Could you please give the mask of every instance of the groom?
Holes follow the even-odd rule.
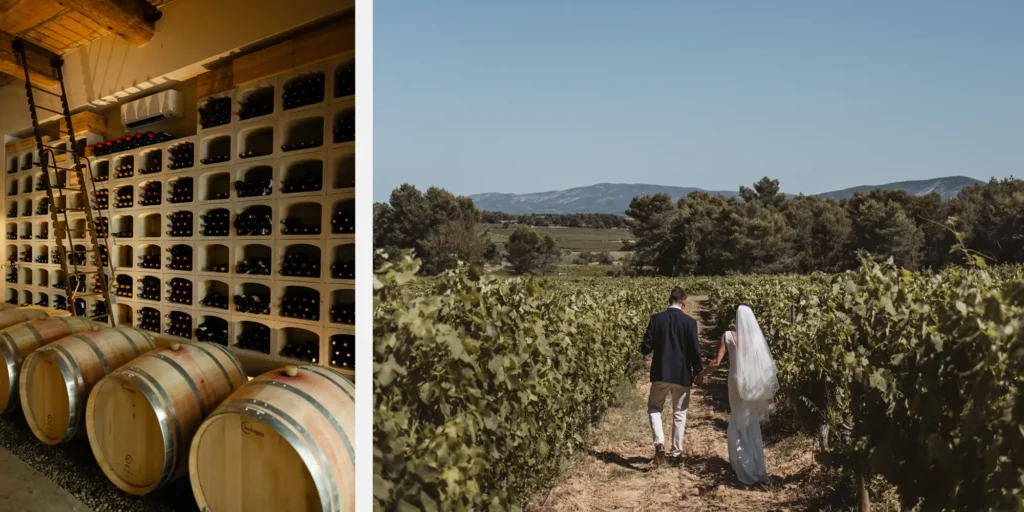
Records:
[[[682,288],[674,287],[670,294],[668,309],[651,317],[641,345],[641,352],[645,357],[653,352],[653,360],[650,373],[651,386],[648,403],[648,409],[655,446],[655,466],[662,466],[666,460],[661,413],[666,397],[671,395],[673,414],[673,446],[671,457],[673,464],[678,464],[681,460],[683,435],[685,430],[686,414],[690,399],[690,390],[694,383],[694,377],[702,371],[697,321],[683,311],[688,296]]]

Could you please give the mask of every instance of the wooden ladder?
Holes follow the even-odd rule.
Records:
[[[108,238],[110,222],[97,210],[96,215],[107,224],[102,237],[98,237],[88,186],[92,186],[92,198],[96,197],[96,187],[92,175],[90,162],[76,142],[62,74],[63,58],[18,38],[12,45],[15,52],[20,56],[24,72],[25,86],[30,115],[49,205],[49,209],[64,277],[67,310],[75,315],[115,325],[108,283],[113,275],[110,246]],[[47,57],[60,85],[60,95],[32,84],[28,62],[28,51]],[[58,139],[68,138],[67,148],[44,144],[40,123],[39,111],[63,116],[66,133],[62,131],[58,120]],[[105,309],[90,317],[85,307],[79,308],[75,300],[95,296]],[[59,98],[62,110],[56,110],[39,105],[35,98],[37,92]],[[85,228],[71,228],[69,213],[84,213]],[[81,194],[82,207],[70,208],[65,191]],[[60,167],[56,158],[58,153],[70,155],[63,161],[72,163],[73,167]],[[97,290],[89,290],[87,284],[89,275],[95,276]],[[51,166],[54,171],[54,178],[58,178],[57,171],[65,171],[64,180],[50,178]],[[86,256],[91,252],[94,264],[87,266]],[[77,180],[77,186],[69,186],[69,180],[73,175]],[[88,242],[88,248],[81,242]],[[107,252],[105,259],[102,250]]]

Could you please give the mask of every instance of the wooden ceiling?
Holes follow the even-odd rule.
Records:
[[[63,55],[111,32],[136,45],[143,45],[152,38],[156,21],[161,17],[158,8],[171,0],[0,0],[0,86],[24,78],[19,59],[15,58],[10,46],[14,38],[20,38],[57,55]],[[54,82],[46,69],[38,69],[30,62],[29,66],[33,81],[43,86],[52,86]]]

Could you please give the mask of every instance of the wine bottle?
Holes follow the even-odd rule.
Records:
[[[234,297],[234,303],[238,312],[245,313],[249,313],[261,315],[270,315],[270,303],[268,295],[258,295],[254,294],[248,295],[239,294]]]
[[[170,170],[174,170],[186,168],[190,168],[194,166],[194,143],[190,142],[186,142],[168,148],[169,163],[168,166]]]
[[[188,313],[173,311],[164,316],[169,319],[166,332],[170,335],[184,337],[190,339],[192,338],[192,317]]]
[[[130,208],[134,206],[134,202],[133,189],[131,185],[127,185],[117,189],[115,206],[118,208]]]
[[[316,292],[308,291],[296,291],[292,290],[286,292],[282,298],[280,315],[284,317],[294,318],[313,321],[319,321],[320,307],[320,297]]]
[[[139,204],[143,206],[161,205],[162,201],[162,184],[158,181],[144,183],[141,187]]]
[[[273,113],[274,105],[274,87],[266,87],[253,92],[241,103],[239,111],[239,120],[246,120],[271,114]]]
[[[282,98],[284,110],[288,110],[319,103],[324,101],[325,75],[322,71],[293,79],[284,85]]]
[[[217,292],[211,292],[204,297],[200,303],[202,306],[227,310],[229,302],[228,297]]]
[[[270,354],[270,331],[269,327],[261,324],[247,324],[242,331],[237,337],[236,347],[241,349],[258,351],[266,354]]]
[[[350,325],[355,325],[355,307],[351,304],[340,303],[333,305],[330,311],[330,316],[331,322]]]
[[[239,197],[251,197],[271,195],[272,191],[272,182],[271,178],[259,178],[255,177],[244,180],[239,180],[235,182],[235,188]]]
[[[188,271],[192,271],[192,248],[185,245],[177,245],[167,249],[170,254],[168,258],[168,268],[172,270]]]
[[[209,98],[199,109],[199,121],[202,128],[206,129],[227,124],[231,122],[231,98],[226,97],[220,98]]]
[[[138,317],[139,328],[153,332],[160,333],[160,315],[157,310],[150,308],[144,308],[137,311],[139,318]]]
[[[355,234],[355,213],[353,208],[349,207],[342,207],[335,211],[332,221],[332,231],[336,234]]]
[[[352,61],[337,68],[335,72],[334,93],[334,97],[337,98],[354,95],[356,93],[355,88],[355,63]]]
[[[196,339],[202,342],[210,342],[219,344],[223,346],[227,346],[228,330],[228,325],[226,320],[216,317],[206,317],[205,321],[196,328]]]
[[[165,232],[172,237],[193,237],[193,214],[189,211],[179,211],[167,215],[170,222],[170,231]]]
[[[334,143],[343,143],[355,141],[356,132],[355,125],[356,118],[354,110],[349,110],[340,115],[335,119],[334,134]]]
[[[331,366],[339,368],[350,369],[354,369],[355,336],[346,334],[336,334],[331,336],[329,348],[329,362]]]
[[[189,177],[180,178],[172,182],[171,195],[168,200],[171,203],[183,203],[192,202],[193,198],[193,178]]]
[[[282,234],[287,235],[319,235],[321,230],[319,225],[315,226],[305,226],[299,218],[287,218],[282,221],[285,227],[282,230]]]
[[[313,258],[308,254],[300,249],[290,247],[286,252],[281,271],[281,275],[293,277],[298,277],[319,278],[321,274],[320,269],[320,263]]]
[[[215,209],[199,215],[203,222],[203,227],[200,233],[204,236],[229,236],[229,222],[230,214],[227,209]]]
[[[322,190],[323,186],[322,172],[318,171],[311,171],[300,174],[296,177],[290,177],[282,181],[281,193],[285,194],[307,192],[318,191]]]
[[[192,282],[183,278],[172,278],[169,282],[170,289],[168,291],[167,300],[170,302],[189,305],[192,305]]]

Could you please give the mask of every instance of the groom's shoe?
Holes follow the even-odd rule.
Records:
[[[660,444],[656,444],[656,447],[654,459],[654,463],[655,467],[660,467],[665,465],[666,461],[664,444],[658,443]]]

